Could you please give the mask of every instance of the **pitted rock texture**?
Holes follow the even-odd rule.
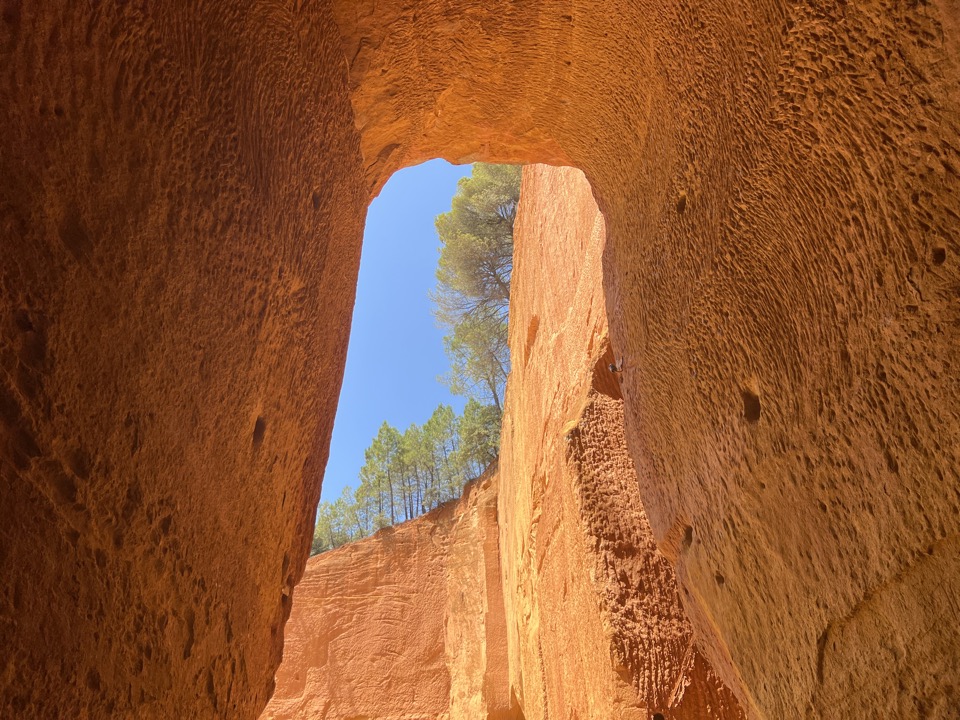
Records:
[[[746,2],[536,3],[535,9],[507,2],[344,3],[333,6],[343,37],[368,184],[375,189],[392,168],[437,155],[459,160],[540,161],[578,166],[589,178],[607,223],[604,284],[612,344],[626,361],[623,384],[627,438],[653,534],[674,560],[705,653],[751,715],[769,718],[911,716],[949,717],[960,697],[951,669],[960,655],[960,635],[942,619],[955,613],[960,570],[960,383],[957,379],[960,195],[957,3]],[[561,388],[571,359],[550,358]],[[519,512],[527,512],[532,490],[518,493]],[[529,551],[518,541],[504,555]],[[555,385],[537,402],[549,405]]]
[[[594,390],[577,426],[568,433],[573,486],[589,553],[596,561],[590,576],[596,582],[605,629],[609,633],[614,667],[636,693],[636,705],[646,711],[640,717],[655,717],[657,713],[674,719],[743,718],[743,714],[733,694],[726,688],[700,652],[690,624],[682,608],[674,570],[657,549],[639,498],[636,474],[628,454],[623,429],[623,401]],[[601,358],[605,372],[612,352]],[[621,712],[621,717],[636,717],[636,713]]]
[[[954,671],[960,640],[953,623],[960,580],[960,385],[957,381],[960,193],[960,11],[955,2],[717,0],[624,2],[471,0],[52,4],[2,0],[0,14],[0,531],[0,644],[6,651],[0,682],[0,715],[15,717],[255,717],[266,702],[279,657],[290,591],[304,567],[345,354],[365,205],[394,169],[428,157],[570,164],[586,172],[605,217],[604,286],[612,344],[625,359],[623,390],[627,438],[653,534],[673,560],[705,653],[751,715],[769,718],[947,716],[960,702]]]
[[[357,717],[397,720],[489,718],[493,720],[515,720],[522,717],[511,706],[506,669],[506,636],[500,575],[496,514],[497,479],[495,470],[467,486],[461,499],[444,505],[418,519],[381,531],[374,536],[310,559],[296,596],[286,633],[284,659],[277,674],[277,689],[260,720],[343,720]]]
[[[362,169],[336,29],[323,6],[295,9],[277,4],[115,4],[0,2],[0,422],[0,718],[255,718],[270,696],[292,589],[304,567],[344,360],[367,195],[359,186]]]

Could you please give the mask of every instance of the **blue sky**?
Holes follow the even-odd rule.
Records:
[[[346,484],[355,488],[364,453],[384,419],[402,431],[412,423],[423,424],[440,402],[452,405],[459,413],[466,400],[452,395],[437,378],[450,368],[442,347],[443,331],[436,327],[428,294],[434,287],[439,244],[433,218],[449,209],[459,179],[470,174],[470,166],[454,166],[438,159],[395,173],[369,208],[365,230],[357,294],[345,373],[322,490],[322,500],[335,501]]]

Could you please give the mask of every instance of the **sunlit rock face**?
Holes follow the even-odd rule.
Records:
[[[953,599],[960,594],[960,385],[957,381],[960,183],[957,3],[709,1],[697,2],[354,2],[52,4],[0,3],[0,590],[0,717],[257,717],[272,690],[292,589],[303,572],[342,371],[366,204],[394,169],[429,157],[568,164],[585,171],[606,221],[603,286],[613,348],[624,360],[621,388],[627,441],[652,535],[672,562],[703,653],[752,717],[950,717],[960,700],[954,673],[960,646]]]
[[[608,367],[619,363],[609,343],[601,279],[605,226],[586,179],[580,171],[529,165],[524,171],[520,206],[515,228],[515,260],[511,296],[510,338],[512,369],[507,392],[501,452],[500,533],[510,648],[510,677],[527,719],[582,718],[742,718],[737,701],[703,658],[681,604],[673,568],[658,551],[640,497],[637,476],[625,442],[621,375]]]
[[[312,558],[296,591],[296,600],[287,628],[283,662],[278,670],[276,691],[260,720],[287,720],[363,718],[401,720],[428,718],[511,720],[522,717],[510,696],[506,668],[506,630],[499,568],[496,504],[497,478],[495,470],[467,487],[463,496],[415,520],[379,532],[373,536]]]

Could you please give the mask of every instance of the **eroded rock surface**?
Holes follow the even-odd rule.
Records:
[[[700,653],[681,605],[673,569],[658,552],[640,498],[637,477],[625,443],[620,375],[609,370],[617,361],[609,346],[602,288],[603,220],[582,172],[530,165],[524,171],[520,208],[515,227],[515,258],[511,300],[511,355],[513,363],[507,391],[501,454],[501,536],[511,654],[510,679],[528,720],[572,717],[646,720],[659,714],[671,718],[741,718],[739,706]]]
[[[52,4],[3,0],[0,9],[0,569],[1,715],[15,717],[256,717],[270,693],[292,588],[303,569],[345,354],[365,205],[393,169],[428,157],[566,163],[587,173],[607,222],[604,285],[612,344],[627,362],[622,385],[628,442],[653,535],[673,560],[705,653],[750,714],[766,718],[948,716],[960,702],[954,677],[960,638],[953,616],[960,591],[960,385],[957,381],[960,190],[958,11],[956,1],[859,3],[704,0],[698,3],[474,0]]]
[[[392,168],[428,157],[565,163],[585,171],[607,222],[604,283],[612,344],[626,361],[623,383],[627,440],[640,477],[640,491],[655,537],[674,560],[705,653],[750,714],[768,718],[910,716],[950,717],[960,698],[952,669],[960,652],[960,630],[942,619],[955,614],[960,581],[960,325],[958,319],[960,192],[957,2],[609,2],[543,2],[536,5],[453,3],[336,3],[369,185],[375,187]],[[571,360],[558,356],[541,404],[548,405]],[[527,512],[532,498],[520,492],[517,512]],[[519,539],[509,552],[528,552]]]
[[[274,3],[91,4],[14,2],[0,2],[0,574],[0,718],[255,718],[267,701],[279,659],[290,594],[306,560],[345,355],[367,195],[361,188],[362,167],[336,27],[321,4],[298,9]]]

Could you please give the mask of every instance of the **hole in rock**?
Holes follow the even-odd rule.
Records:
[[[34,331],[34,326],[32,320],[31,322],[29,311],[25,309],[18,309],[14,314],[14,320],[17,327],[24,332],[30,332]]]
[[[946,249],[942,247],[937,247],[932,250],[932,261],[934,265],[944,265],[946,258]]]
[[[276,672],[275,695],[262,718],[291,700],[322,692],[352,694],[351,702],[366,703],[350,686],[379,653],[359,640],[374,626],[391,662],[376,671],[396,689],[416,685],[417,697],[399,691],[389,699],[403,716],[438,717],[449,708],[450,692],[428,708],[431,689],[417,686],[420,676],[452,674],[447,644],[462,622],[483,625],[456,635],[457,646],[477,642],[487,655],[483,683],[497,683],[497,707],[487,714],[506,720],[522,720],[524,714],[509,682],[507,591],[502,585],[500,540],[504,526],[495,475],[484,472],[497,462],[506,377],[510,366],[507,326],[513,266],[513,222],[519,202],[519,168],[511,196],[485,166],[459,167],[433,162],[396,172],[369,208],[345,369],[306,576],[291,595],[297,564],[287,557],[272,570],[280,592],[278,623],[272,630],[293,649]],[[518,262],[548,266],[525,277],[527,283],[568,282],[558,308],[541,286],[526,291],[515,315],[516,378],[545,375],[550,387],[532,387],[531,395],[555,395],[562,406],[565,381],[550,373],[587,359],[593,374],[577,377],[572,404],[588,398],[591,405],[565,411],[550,407],[559,418],[538,418],[550,433],[578,440],[544,452],[574,453],[583,466],[602,461],[593,450],[610,450],[617,468],[633,466],[615,439],[615,424],[623,424],[623,390],[639,372],[637,360],[613,352],[604,318],[598,208],[591,197],[568,216],[546,174],[543,215],[521,215],[526,243],[528,226],[543,254],[518,255]],[[639,546],[625,521],[622,537],[603,538],[603,550],[619,568],[610,578],[624,601],[657,593],[664,576],[638,577],[628,567]],[[589,498],[599,514],[624,515],[630,501],[612,504],[620,486],[610,485]],[[320,689],[311,685],[311,668],[321,664],[343,674]],[[692,545],[694,528],[681,520],[672,534],[671,545]],[[574,597],[591,578],[564,577],[562,595]],[[571,532],[554,521],[543,523],[543,548],[555,534]],[[542,488],[548,482],[542,471],[518,482],[520,488]],[[314,657],[298,657],[308,626]],[[385,716],[353,705],[346,717]],[[492,185],[472,192],[470,185],[486,172]],[[558,252],[543,227],[548,225],[563,244]],[[567,332],[586,341],[583,347],[564,343]],[[467,482],[480,478],[465,499],[458,500]],[[639,659],[623,671],[640,678]],[[563,235],[582,216],[587,232],[578,227]],[[427,513],[427,519],[402,525]]]
[[[86,679],[87,686],[94,691],[98,691],[101,686],[101,679],[97,670],[93,669],[88,671]]]
[[[261,416],[256,419],[254,427],[252,440],[254,449],[258,449],[262,444],[266,430],[266,419]]]
[[[622,380],[622,371],[617,369],[619,365],[612,348],[608,347],[606,351],[595,364],[593,374],[593,389],[616,400],[623,400],[621,384]]]
[[[14,25],[18,24],[20,17],[20,13],[19,4],[14,3],[4,7],[2,11],[0,11],[0,16],[4,22],[10,25]]]
[[[448,551],[420,548],[418,557],[409,544],[442,548],[466,484],[483,476],[497,462],[506,377],[510,368],[507,328],[513,261],[513,224],[519,202],[520,166],[456,166],[436,160],[395,172],[368,209],[345,369],[313,537],[310,568],[350,560],[376,546],[379,558],[323,594],[348,598],[351,619],[375,613],[386,637],[417,638],[413,645],[442,649],[411,663],[431,668],[436,658],[443,659],[445,605],[437,597],[462,607],[463,617],[473,617],[478,587],[500,581],[496,565],[483,569],[491,553],[496,557],[496,504],[488,506],[480,527],[491,529],[486,541],[480,541],[480,529],[471,531],[480,563],[459,568],[416,570],[421,555]],[[308,673],[283,661],[276,674],[275,700],[303,695]],[[415,695],[389,699],[407,716],[436,716],[442,708],[429,706],[431,690],[419,687]],[[281,607],[287,641],[311,590],[282,591]],[[522,329],[520,352],[529,358],[537,352],[539,320],[534,316]],[[501,696],[504,705],[489,715],[509,720],[522,720],[523,712],[504,684]],[[293,579],[286,557],[276,579],[282,587],[292,587]],[[357,662],[347,645],[339,645],[338,667]],[[493,672],[503,672],[508,661],[495,652],[489,661]],[[390,673],[400,678],[408,666],[398,662]],[[423,525],[400,525],[429,513]],[[620,395],[617,377],[611,376],[611,393]],[[411,533],[424,532],[431,540],[411,540]],[[402,621],[393,617],[398,608],[404,609]],[[399,687],[411,684],[392,677]],[[488,600],[493,613],[499,601]]]
[[[437,160],[400,170],[391,177],[368,210],[346,366],[318,513],[312,552],[330,550],[414,518],[460,496],[463,487],[496,459],[506,376],[510,366],[507,325],[513,254],[512,231],[519,198],[520,166],[483,164],[456,166]]]
[[[526,364],[529,358],[538,334],[539,326],[539,316],[534,316],[531,320],[528,325],[524,354],[524,364]]]
[[[759,396],[750,389],[745,388],[742,390],[743,410],[744,418],[750,423],[757,423],[761,415],[761,405]]]

